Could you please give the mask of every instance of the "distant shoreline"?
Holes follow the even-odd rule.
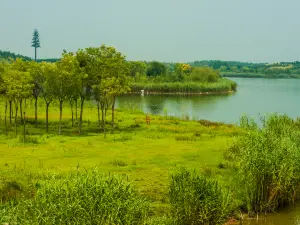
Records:
[[[281,74],[267,75],[263,74],[247,73],[221,73],[222,77],[227,78],[257,78],[274,79],[300,79],[300,75],[296,74]]]
[[[182,95],[187,96],[191,95],[195,96],[199,95],[212,95],[217,94],[215,95],[224,94],[231,94],[235,92],[236,91],[228,91],[210,92],[196,92],[192,93],[178,92],[161,92],[145,91],[144,94],[144,96],[151,95]],[[129,92],[124,95],[142,95],[141,92]]]

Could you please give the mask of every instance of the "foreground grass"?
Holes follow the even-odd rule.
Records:
[[[196,121],[184,121],[173,118],[168,118],[156,116],[151,116],[150,126],[146,124],[145,115],[139,112],[117,109],[116,116],[117,126],[114,134],[108,134],[105,140],[100,127],[97,126],[97,117],[96,110],[91,103],[85,111],[84,135],[78,136],[77,127],[71,127],[69,109],[65,107],[63,136],[56,136],[58,129],[57,124],[58,112],[56,108],[52,106],[50,118],[50,134],[44,134],[43,113],[39,115],[39,128],[34,128],[33,121],[28,118],[26,128],[26,143],[23,143],[21,125],[19,129],[20,137],[15,137],[14,125],[6,137],[2,119],[0,141],[0,178],[1,184],[15,182],[25,187],[52,174],[64,177],[70,172],[91,170],[97,167],[97,171],[105,173],[117,174],[135,185],[140,192],[151,202],[151,208],[153,216],[160,216],[169,211],[169,206],[167,194],[168,190],[168,180],[170,173],[177,167],[184,166],[214,177],[224,185],[228,184],[228,180],[231,172],[225,165],[222,155],[233,137],[241,132],[240,128],[220,124],[200,123]],[[28,105],[27,114],[30,119],[33,113]],[[16,198],[16,193],[12,193],[9,197]],[[109,123],[106,128],[109,129]]]

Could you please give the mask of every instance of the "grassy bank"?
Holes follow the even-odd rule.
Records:
[[[143,83],[132,83],[131,87],[131,91],[134,92],[139,92],[142,90],[146,91],[144,92],[155,93],[163,93],[184,94],[188,94],[215,93],[220,93],[236,91],[236,83],[230,80],[226,79],[222,79],[217,82],[208,83],[192,82],[188,82],[160,83],[149,82]]]
[[[64,108],[63,135],[58,136],[58,126],[59,110],[55,107],[50,108],[50,125],[49,134],[45,133],[43,113],[39,115],[39,127],[35,128],[33,118],[34,113],[29,106],[26,112],[28,116],[26,124],[26,142],[23,144],[22,125],[18,127],[19,136],[15,137],[15,125],[8,128],[9,132],[6,137],[3,121],[3,113],[1,113],[0,158],[0,176],[1,182],[0,195],[4,205],[14,198],[21,205],[14,209],[19,212],[27,208],[24,204],[36,206],[37,202],[25,202],[38,194],[41,198],[45,190],[38,189],[38,187],[46,187],[57,182],[64,182],[74,178],[70,173],[93,171],[96,167],[98,173],[119,175],[121,179],[134,185],[136,191],[141,193],[140,199],[145,198],[150,205],[148,217],[154,220],[168,214],[171,210],[168,195],[170,173],[178,167],[184,166],[214,177],[225,184],[226,179],[230,174],[229,170],[222,168],[223,162],[222,155],[231,138],[240,132],[239,128],[220,124],[200,123],[196,121],[184,121],[173,118],[166,118],[152,115],[150,125],[146,125],[144,113],[117,109],[116,114],[116,129],[114,134],[108,134],[105,140],[101,129],[97,124],[97,109],[91,103],[84,113],[84,135],[78,136],[78,127],[71,127],[71,115],[68,108]],[[1,211],[2,215],[6,215],[7,205]],[[56,191],[53,195],[58,196],[60,192]],[[40,111],[43,112],[43,105],[40,105]],[[110,129],[109,121],[106,129]],[[43,200],[35,199],[39,202]]]
[[[13,224],[138,224],[222,224],[237,212],[249,212],[250,215],[257,212],[270,212],[297,200],[299,195],[300,172],[297,166],[300,162],[299,145],[299,121],[292,120],[287,117],[274,115],[264,122],[264,127],[260,128],[254,123],[245,118],[241,122],[242,127],[206,121],[198,121],[180,120],[172,117],[150,116],[150,124],[146,125],[146,117],[143,113],[133,110],[117,109],[115,113],[115,133],[108,133],[105,139],[97,120],[97,109],[91,101],[84,113],[83,133],[79,137],[77,123],[72,127],[70,110],[64,107],[63,129],[62,135],[57,135],[59,112],[57,107],[50,107],[50,127],[48,135],[45,131],[43,114],[40,114],[38,128],[34,124],[32,107],[28,106],[26,112],[28,116],[25,127],[25,143],[22,134],[24,128],[20,123],[17,127],[19,136],[15,136],[15,124],[8,125],[5,130],[2,111],[0,123],[0,222],[9,222]],[[110,130],[110,115],[108,111],[106,129]],[[40,110],[45,106],[39,105]]]

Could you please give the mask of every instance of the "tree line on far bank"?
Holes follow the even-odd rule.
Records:
[[[223,74],[231,74],[229,73],[238,74],[256,74],[268,76],[273,75],[279,74],[294,75],[300,75],[300,61],[290,62],[266,63],[256,63],[233,61],[211,60],[203,60],[201,61],[195,61],[185,63],[193,67],[208,67],[218,71]],[[145,74],[152,75],[156,76],[157,71],[165,73],[171,74],[175,72],[177,63],[171,63],[167,62],[165,63],[155,62],[139,61],[146,65],[146,70]],[[14,59],[21,58],[27,61],[33,60],[29,57],[17,54],[12,53],[8,51],[0,51],[0,58],[6,59],[10,58]],[[56,62],[60,60],[59,58],[48,58],[44,59],[37,59],[36,62]],[[154,64],[157,68],[153,70],[151,68]]]

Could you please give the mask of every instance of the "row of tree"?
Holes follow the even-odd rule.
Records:
[[[265,75],[274,74],[300,74],[300,62],[298,61],[292,62],[288,62],[270,63],[272,64],[264,63],[251,63],[243,62],[231,61],[209,60],[211,61],[205,60],[207,61],[196,61],[189,63],[191,66],[198,67],[202,67],[207,66],[219,71],[223,73],[249,73]]]
[[[61,134],[63,109],[64,104],[68,102],[72,112],[72,126],[74,126],[74,110],[77,118],[77,101],[80,105],[79,126],[79,133],[82,133],[82,126],[84,106],[85,101],[91,98],[96,99],[98,110],[98,122],[105,134],[105,117],[108,109],[112,109],[112,133],[114,129],[114,120],[115,102],[116,96],[129,91],[129,65],[124,56],[114,48],[103,45],[98,48],[92,48],[80,49],[75,53],[64,51],[60,60],[55,63],[43,62],[25,61],[21,59],[0,62],[0,83],[1,93],[5,101],[5,125],[7,122],[7,114],[9,110],[9,120],[10,124],[13,110],[15,114],[15,125],[17,122],[18,109],[21,122],[23,122],[23,114],[24,108],[28,99],[34,99],[35,113],[35,125],[38,126],[38,102],[41,98],[45,103],[46,109],[46,131],[48,131],[49,105],[55,101],[59,102],[59,109],[60,113],[59,120],[59,134]]]

